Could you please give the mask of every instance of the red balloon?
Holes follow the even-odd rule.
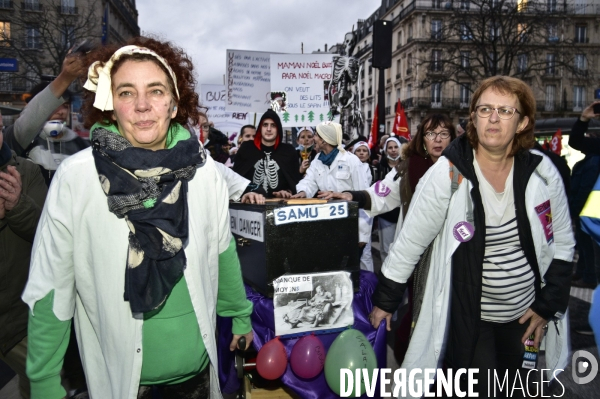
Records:
[[[257,372],[264,378],[268,380],[274,380],[279,378],[285,373],[287,366],[287,354],[285,348],[278,338],[275,338],[265,344],[258,353],[256,361]]]
[[[309,379],[316,377],[323,369],[325,361],[325,349],[320,339],[313,334],[300,338],[293,347],[290,357],[290,365],[294,373],[299,377]]]

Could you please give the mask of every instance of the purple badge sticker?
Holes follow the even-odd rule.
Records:
[[[456,224],[453,229],[453,234],[455,239],[461,242],[466,242],[472,239],[474,233],[474,229],[473,225],[465,221],[463,221]]]
[[[542,225],[548,245],[553,242],[553,231],[552,214],[551,210],[550,201],[548,200],[543,203],[535,207],[535,210],[542,224]]]
[[[376,182],[374,187],[375,193],[377,196],[384,197],[388,196],[391,192],[391,189],[385,185],[382,181],[377,181],[379,182]]]

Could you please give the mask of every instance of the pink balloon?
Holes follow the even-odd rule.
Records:
[[[258,353],[256,361],[257,372],[264,378],[268,380],[274,380],[279,378],[285,373],[287,366],[287,354],[283,345],[279,340],[279,338],[275,338],[265,344]]]
[[[314,335],[309,335],[301,338],[297,341],[292,350],[290,357],[290,364],[293,371],[296,375],[302,378],[309,379],[316,377],[323,369],[325,361],[325,349],[320,339]]]

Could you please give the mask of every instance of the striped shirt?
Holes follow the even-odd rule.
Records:
[[[499,226],[486,226],[486,245],[483,265],[482,280],[481,319],[485,321],[500,322],[509,322],[521,317],[535,299],[534,278],[533,271],[528,263],[519,241],[516,219],[516,216],[508,222]]]
[[[480,188],[485,216],[486,232],[484,257],[482,275],[481,320],[504,323],[515,320],[522,316],[535,298],[534,275],[522,249],[518,234],[518,228],[515,209],[513,187],[514,162],[505,182],[504,192],[497,193],[483,174],[475,158],[474,165]]]

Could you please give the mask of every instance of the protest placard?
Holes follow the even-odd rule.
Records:
[[[226,96],[225,107],[227,111],[236,112],[254,112],[263,113],[266,109],[270,107],[271,78],[270,65],[270,53],[253,51],[231,50],[226,50]]]

